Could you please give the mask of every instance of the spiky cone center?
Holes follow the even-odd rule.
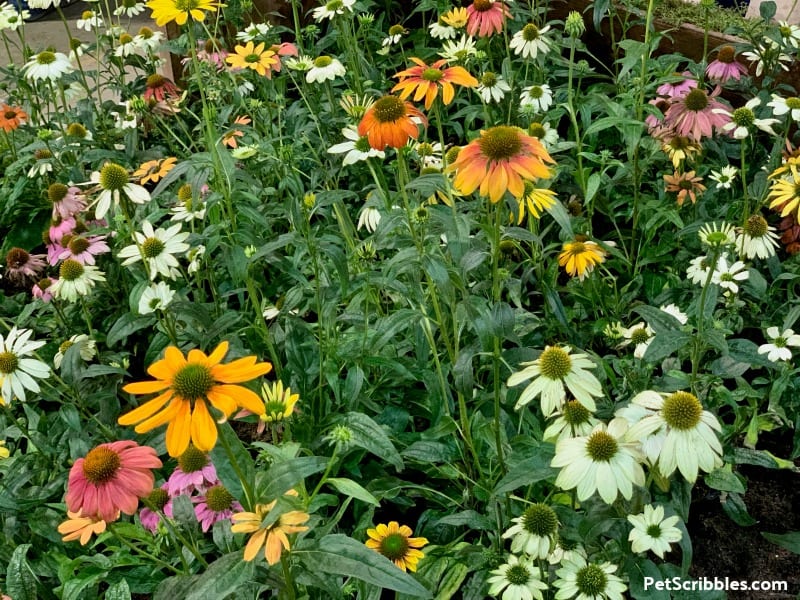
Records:
[[[115,163],[107,163],[102,168],[100,172],[100,185],[104,190],[115,191],[122,190],[129,180],[127,169]]]
[[[54,53],[48,50],[41,52],[37,55],[36,60],[38,64],[42,65],[46,65],[54,63],[56,61],[56,57]]]
[[[95,484],[101,484],[109,481],[113,479],[121,464],[120,456],[112,450],[106,447],[101,446],[93,449],[85,456],[82,468],[83,474],[90,483]]]
[[[544,95],[544,91],[542,87],[537,85],[533,85],[528,91],[528,96],[533,99],[540,99]]]
[[[68,248],[74,255],[78,255],[85,251],[90,247],[90,243],[85,237],[79,236],[75,236],[69,241]]]
[[[732,120],[737,126],[744,127],[749,127],[753,125],[755,120],[755,116],[752,110],[746,107],[741,107],[734,110],[732,114]]]
[[[67,340],[60,344],[59,349],[58,351],[63,354],[71,347],[74,345],[74,342],[70,340]]]
[[[364,136],[355,141],[354,146],[357,151],[365,153],[370,152],[371,148],[368,137]]]
[[[421,76],[423,80],[431,82],[437,82],[442,79],[444,75],[442,71],[437,68],[430,67],[423,70]]]
[[[678,183],[678,185],[679,189],[684,190],[692,190],[694,186],[693,182],[691,180],[687,179],[681,179]],[[708,236],[710,241],[713,234],[712,234]]]
[[[697,88],[693,88],[685,97],[685,105],[688,110],[698,112],[703,110],[708,106],[709,102],[708,96],[704,90]]]
[[[41,290],[45,290],[51,286],[53,282],[52,281],[49,277],[48,277],[41,280],[36,284]]]
[[[159,239],[155,237],[151,237],[145,239],[141,246],[142,248],[142,253],[146,259],[150,259],[155,258],[161,255],[165,248],[165,244]]]
[[[400,560],[405,558],[409,549],[408,538],[400,533],[389,533],[384,539],[380,541],[379,549],[381,554],[392,561]]]
[[[314,61],[314,66],[317,68],[323,68],[327,67],[331,65],[333,60],[330,56],[323,55],[318,57]]]
[[[335,11],[343,8],[343,4],[342,0],[330,0],[325,6],[328,11]]]
[[[178,190],[177,194],[179,201],[185,205],[187,202],[191,203],[193,196],[193,192],[191,184],[183,184]]]
[[[373,113],[376,119],[380,123],[391,123],[395,122],[407,114],[407,110],[404,101],[395,96],[385,96],[375,102],[373,106]]]
[[[484,12],[490,10],[493,4],[493,0],[474,0],[473,7],[476,11],[480,12]]]
[[[456,161],[460,152],[462,147],[458,146],[454,146],[448,150],[445,154],[445,159],[447,164],[451,164]]]
[[[261,56],[261,55],[256,53],[252,53],[247,55],[244,57],[244,62],[248,63],[249,64],[254,64],[260,62]]]
[[[786,99],[786,104],[788,108],[792,110],[796,110],[800,109],[800,97],[790,97]]]
[[[9,120],[16,119],[17,117],[17,113],[15,110],[11,109],[12,110],[8,110],[3,113],[5,119]]]
[[[191,473],[199,471],[205,467],[208,463],[207,455],[191,444],[187,448],[178,458],[178,465],[184,473]]]
[[[657,524],[652,524],[648,526],[646,531],[648,535],[654,538],[659,538],[662,534],[661,527]]]
[[[544,138],[546,134],[546,129],[542,124],[538,122],[534,122],[529,125],[528,130],[528,134],[532,137],[536,138],[540,140]]]
[[[522,149],[522,143],[519,132],[515,127],[505,126],[496,126],[485,131],[477,142],[482,154],[491,161],[502,161],[510,159],[518,155]]]
[[[133,40],[133,38],[130,34],[126,33],[120,36],[119,40],[119,44],[121,45],[125,45],[131,43]]]
[[[49,149],[44,148],[40,148],[34,151],[34,156],[37,160],[41,160],[46,159],[54,157],[52,153]]]
[[[231,509],[234,499],[230,492],[223,485],[216,485],[207,490],[206,495],[206,502],[209,508],[210,509],[215,512],[220,512]]]
[[[13,353],[8,351],[0,353],[0,373],[7,374],[13,373],[18,368],[19,364],[19,358]]]
[[[599,597],[605,589],[608,583],[608,579],[604,571],[598,566],[593,564],[589,564],[578,571],[576,575],[576,585],[579,591],[585,596],[591,598]]]
[[[173,377],[172,388],[176,395],[182,398],[192,401],[205,398],[207,394],[215,385],[215,381],[210,368],[202,364],[196,363],[189,363],[180,369]]]
[[[578,426],[588,422],[591,416],[590,411],[577,400],[571,400],[564,403],[563,412],[564,420],[569,424],[573,426]]]
[[[388,33],[391,36],[402,35],[405,31],[405,29],[403,25],[396,24],[394,25],[393,25],[389,28]]]
[[[747,219],[743,228],[745,233],[749,236],[755,238],[759,238],[765,236],[768,231],[768,224],[765,218],[758,214],[754,214]]]
[[[81,263],[73,259],[65,259],[62,263],[59,269],[59,276],[66,281],[73,281],[79,279],[84,273],[85,269]]]
[[[265,402],[265,417],[267,417],[271,420],[280,420],[284,418],[287,406],[285,402],[281,400],[273,400]]]
[[[523,27],[522,32],[522,36],[523,40],[529,42],[537,40],[540,36],[540,32],[538,27],[532,23],[528,23]]]
[[[618,453],[618,443],[616,439],[605,431],[600,430],[594,432],[587,441],[586,449],[588,454],[594,462],[608,462]]]
[[[782,37],[786,38],[790,37],[792,32],[791,27],[785,25],[779,27],[779,31]]]
[[[516,564],[510,567],[506,572],[505,577],[508,582],[511,586],[517,585],[518,586],[524,586],[530,581],[531,577],[530,571],[524,565]]]
[[[717,59],[719,62],[729,64],[734,62],[735,58],[735,51],[734,47],[729,45],[724,45],[719,51],[717,55]]]
[[[572,363],[570,356],[565,350],[556,346],[545,348],[539,359],[540,369],[543,376],[552,380],[559,380],[565,378],[571,369]]]
[[[78,123],[71,123],[67,128],[66,132],[68,136],[82,139],[86,137],[88,133],[85,127]]]
[[[159,487],[152,490],[144,500],[145,505],[149,507],[151,510],[160,511],[164,508],[169,500],[169,495],[167,491]]]
[[[491,88],[497,85],[498,80],[497,76],[494,72],[488,71],[482,75],[480,82],[484,87]]]
[[[690,430],[697,426],[700,421],[703,409],[702,405],[696,396],[688,392],[680,391],[668,395],[665,399],[661,410],[662,416],[667,425],[672,428],[678,430]]]
[[[30,257],[30,254],[22,248],[14,247],[6,254],[6,264],[9,269],[18,269],[27,263]]]
[[[641,344],[647,342],[651,337],[649,333],[645,327],[640,327],[633,331],[631,335],[631,342],[634,344]]]
[[[94,16],[94,12],[86,10],[88,11],[83,11],[81,15],[81,19],[86,20],[90,19]]]
[[[557,516],[551,507],[541,503],[529,506],[526,510],[521,521],[523,528],[529,533],[542,537],[550,536],[556,533],[558,524]]]
[[[184,12],[190,12],[198,8],[199,4],[199,0],[176,0],[176,7],[179,11]]]
[[[122,3],[123,7],[128,8],[133,8],[138,2],[138,0],[122,0]]]
[[[146,40],[150,40],[153,36],[154,34],[153,30],[147,27],[141,27],[138,33],[138,35],[142,38]]]
[[[676,136],[670,140],[669,145],[675,150],[685,150],[694,146],[691,141],[688,137],[680,136]]]
[[[166,83],[166,79],[161,75],[156,73],[149,76],[146,81],[146,87],[150,89],[154,89],[158,88],[162,86]]]

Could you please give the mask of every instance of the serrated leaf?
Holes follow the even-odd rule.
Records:
[[[746,490],[739,478],[728,469],[721,468],[704,475],[704,482],[709,488],[721,491],[730,492],[735,492],[740,494],[744,494]]]
[[[411,595],[416,598],[432,598],[432,594],[427,590],[409,574],[401,570],[391,561],[380,554],[368,548],[361,542],[341,534],[332,534],[324,537],[318,541],[314,549],[303,550],[295,549],[292,554],[306,565],[306,568],[324,572],[329,574],[355,578],[380,587]]]
[[[125,579],[123,579],[111,585],[110,585],[105,594],[105,600],[131,600],[131,594],[128,583]]]
[[[328,478],[325,483],[332,485],[335,489],[341,493],[375,506],[379,506],[380,502],[368,491],[355,481],[345,478]]]
[[[309,456],[295,458],[282,462],[273,464],[266,472],[264,478],[266,485],[260,492],[260,497],[270,500],[275,499],[282,495],[310,475],[323,471],[326,467],[329,461],[328,457]]]
[[[656,363],[670,356],[677,351],[685,346],[691,341],[691,337],[687,334],[679,331],[669,331],[655,334],[642,359],[646,362],[651,363]]]
[[[235,552],[226,555],[213,562],[202,574],[194,580],[191,590],[185,597],[186,600],[203,600],[224,598],[249,582],[253,577],[255,569],[255,561],[244,561],[241,552]]]
[[[404,467],[402,458],[387,434],[385,429],[365,414],[356,412],[351,412],[342,416],[339,422],[349,428],[352,433],[352,443],[366,450],[391,464],[400,472]]]
[[[15,600],[37,600],[36,579],[27,560],[26,555],[32,544],[21,544],[15,548],[8,565],[6,569],[6,581],[5,585],[7,594]]]

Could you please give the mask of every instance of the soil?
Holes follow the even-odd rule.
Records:
[[[693,578],[720,578],[729,577],[731,581],[788,581],[789,592],[752,592],[730,591],[727,596],[731,600],[793,600],[800,597],[800,557],[770,542],[762,536],[761,532],[783,534],[800,530],[800,474],[784,470],[772,470],[743,464],[738,471],[747,478],[747,490],[744,499],[749,513],[757,523],[749,527],[738,526],[722,509],[720,493],[701,484],[695,488],[688,529],[694,546],[694,558],[690,573]]]

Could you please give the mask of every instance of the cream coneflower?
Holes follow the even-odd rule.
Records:
[[[115,206],[119,204],[121,196],[125,196],[134,203],[143,204],[151,200],[150,193],[142,186],[130,182],[127,169],[115,163],[107,162],[99,172],[92,173],[92,182],[99,184],[100,193],[95,201],[95,215],[97,219],[102,219],[111,207],[112,201]]]

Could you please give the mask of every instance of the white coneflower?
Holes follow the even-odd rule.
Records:
[[[511,89],[507,82],[503,78],[502,76],[490,71],[486,71],[481,77],[479,86],[475,89],[485,103],[500,102]]]
[[[499,597],[503,600],[543,600],[542,592],[548,590],[548,585],[542,581],[539,569],[533,565],[532,559],[511,555],[506,563],[491,572],[491,576],[487,580],[489,587],[488,594],[493,597]]]
[[[133,232],[136,243],[122,249],[118,256],[124,259],[122,265],[127,266],[142,260],[147,264],[150,279],[154,280],[159,274],[170,279],[176,279],[179,274],[178,268],[179,264],[175,255],[185,253],[190,247],[184,242],[189,236],[189,232],[181,232],[181,223],[177,224],[167,229],[158,228],[154,230],[151,223],[144,221],[142,227],[142,232]]]
[[[95,215],[97,219],[102,219],[110,208],[112,203],[117,206],[123,194],[134,203],[143,204],[150,201],[151,197],[146,188],[130,182],[127,169],[115,163],[107,162],[99,172],[92,173],[91,181],[98,184],[101,191],[96,200]]]
[[[725,294],[731,293],[737,294],[739,290],[738,282],[749,280],[749,272],[746,265],[741,261],[736,261],[729,265],[726,256],[721,256],[712,275],[711,282],[718,285],[723,289]]]
[[[314,9],[312,12],[312,17],[316,22],[320,22],[325,19],[332,20],[338,15],[343,15],[345,11],[352,12],[356,0],[329,0],[327,3]]]
[[[698,398],[689,392],[679,391],[668,394],[648,390],[638,394],[631,400],[631,404],[642,406],[652,412],[631,427],[627,435],[629,439],[643,441],[652,434],[664,433],[663,442],[657,462],[659,470],[664,477],[669,477],[677,468],[689,483],[696,482],[699,470],[710,472],[722,465],[722,447],[715,432],[721,431],[721,427],[717,419],[711,412],[704,410]]]
[[[342,133],[347,141],[336,144],[330,147],[327,152],[333,154],[345,154],[343,161],[343,165],[349,165],[366,160],[371,157],[375,157],[381,159],[385,158],[385,152],[382,150],[377,150],[371,147],[366,136],[360,136],[354,126],[349,126],[342,129]]]
[[[118,57],[127,57],[135,54],[138,49],[138,45],[135,40],[134,37],[127,33],[123,33],[118,39],[116,48],[114,50],[114,55]]]
[[[158,50],[165,38],[164,32],[158,31],[154,31],[147,27],[141,27],[137,35],[135,36],[134,41],[139,49],[145,52],[154,52]]]
[[[259,41],[267,35],[271,29],[271,25],[268,23],[252,23],[237,33],[236,38],[241,41],[247,42],[259,40]]]
[[[624,600],[623,592],[628,588],[616,574],[617,566],[609,562],[599,563],[588,563],[581,555],[576,555],[562,562],[562,568],[556,571],[557,579],[553,585],[559,589],[555,597],[559,600],[566,600],[574,597],[578,600]]]
[[[537,503],[529,506],[521,516],[512,519],[513,526],[503,533],[503,539],[512,538],[511,549],[513,553],[523,553],[532,558],[546,558],[555,547],[558,534],[558,519],[556,514],[550,506],[542,503]]]
[[[199,195],[196,197],[191,184],[185,184],[179,188],[177,195],[179,203],[169,210],[172,214],[171,221],[177,221],[190,222],[194,220],[201,220],[205,217],[206,209],[205,203]]]
[[[772,100],[766,104],[773,109],[773,113],[777,116],[782,116],[786,114],[789,114],[792,120],[800,124],[800,98],[796,97],[782,98],[776,94],[772,94]]]
[[[773,362],[792,360],[792,353],[789,347],[800,347],[800,335],[795,334],[792,329],[786,329],[782,331],[777,327],[774,326],[767,328],[766,333],[770,340],[770,342],[759,346],[758,351],[759,354],[767,354],[767,359]]]
[[[596,425],[600,423],[584,405],[575,400],[566,401],[560,410],[553,414],[557,416],[544,432],[542,438],[543,440],[555,443],[562,439],[574,437],[588,436]]]
[[[686,271],[687,277],[691,282],[697,285],[705,285],[710,268],[709,257],[704,255],[692,259]]]
[[[726,165],[719,171],[712,170],[709,175],[709,179],[715,181],[717,189],[730,189],[738,173],[738,169],[731,165]]]
[[[90,265],[84,265],[73,259],[65,259],[59,267],[59,278],[48,290],[57,298],[62,298],[70,302],[75,302],[78,298],[89,294],[97,282],[105,280],[105,276],[97,267]]]
[[[64,53],[45,51],[37,54],[23,66],[23,72],[26,79],[34,81],[48,80],[53,81],[57,80],[74,70],[69,59]]]
[[[735,229],[732,224],[725,222],[720,223],[719,225],[715,222],[711,222],[703,225],[698,232],[698,236],[702,244],[712,248],[716,248],[735,245],[736,240]]]
[[[145,4],[136,0],[120,0],[120,1],[117,7],[112,13],[116,16],[122,16],[133,17],[143,13],[146,7]]]
[[[338,59],[325,55],[316,58],[312,67],[306,74],[306,81],[309,83],[320,83],[326,81],[333,80],[337,77],[341,77],[345,75],[346,71],[345,67]]]
[[[96,343],[87,334],[77,334],[72,336],[62,343],[54,357],[54,365],[56,369],[60,369],[65,355],[68,349],[74,346],[77,350],[84,361],[91,361],[96,355]]]
[[[528,23],[523,28],[513,36],[509,47],[514,50],[515,54],[524,58],[529,58],[534,59],[540,54],[545,55],[551,50],[550,40],[544,36],[550,29],[549,25],[539,29],[534,23]]]
[[[197,273],[200,268],[202,260],[205,255],[206,248],[203,244],[190,249],[187,255],[188,262],[187,271],[190,274]]]
[[[634,345],[634,357],[639,359],[643,358],[646,351],[653,339],[655,333],[648,323],[641,323],[622,330],[623,340],[618,346],[623,347],[630,345]]]
[[[152,284],[144,290],[138,304],[138,312],[143,315],[155,312],[157,310],[164,310],[172,301],[175,295],[175,291],[170,288],[165,282],[159,282],[156,284]]]
[[[308,71],[314,67],[314,59],[309,56],[300,54],[298,57],[289,57],[286,61],[286,65],[289,69],[303,72]]]
[[[374,233],[376,231],[381,219],[381,213],[375,208],[365,206],[360,212],[357,225],[357,230],[364,228],[370,233]]]
[[[677,516],[665,518],[663,506],[645,505],[643,513],[636,515],[630,515],[626,518],[633,526],[628,538],[632,545],[632,551],[636,553],[651,551],[662,559],[670,549],[670,544],[678,542],[682,539],[682,532],[675,526],[681,519]]]
[[[9,31],[17,31],[26,20],[30,18],[30,13],[28,10],[19,8],[6,2],[4,2],[0,7],[0,31],[8,30]]]
[[[761,214],[753,214],[747,220],[739,232],[736,237],[736,245],[739,256],[748,259],[758,258],[765,259],[774,256],[779,245],[778,241],[779,237],[774,233],[775,228],[768,225],[766,220]]]
[[[541,395],[542,412],[546,418],[562,407],[566,399],[566,388],[582,404],[590,411],[595,412],[596,406],[593,397],[602,397],[602,387],[596,377],[588,370],[596,367],[586,354],[570,354],[571,348],[567,346],[547,346],[536,361],[520,363],[523,369],[509,377],[507,385],[512,387],[532,378],[531,382],[524,390],[514,408],[518,409],[528,404],[537,396]]]
[[[752,127],[755,127],[773,136],[776,135],[772,128],[772,126],[780,122],[774,118],[756,118],[753,110],[761,104],[760,98],[754,97],[747,102],[744,106],[730,111],[723,108],[714,109],[713,112],[729,117],[731,121],[721,126],[721,131],[732,134],[734,139],[741,140],[750,136]]]
[[[472,57],[477,56],[476,42],[471,36],[463,35],[457,41],[449,40],[442,45],[442,50],[438,55],[448,61],[466,63]]]
[[[382,48],[387,49],[396,44],[399,43],[403,36],[409,32],[403,25],[396,24],[391,26],[388,32],[387,37],[382,40]]]
[[[552,104],[553,100],[553,95],[550,87],[545,83],[540,85],[534,85],[524,88],[520,98],[520,105],[521,109],[533,110],[540,113],[546,112]]]
[[[93,11],[89,10],[83,12],[80,19],[77,20],[76,25],[77,29],[88,32],[92,32],[96,29],[103,27],[104,22],[101,16]]]
[[[22,401],[26,401],[26,390],[36,393],[41,390],[35,379],[44,379],[49,377],[50,369],[45,363],[29,356],[36,350],[44,345],[46,341],[31,341],[32,330],[26,329],[18,329],[14,325],[6,336],[0,335],[0,404],[9,404],[15,397]]]
[[[559,140],[559,136],[557,130],[548,123],[535,121],[530,124],[528,128],[528,134],[540,140],[547,150],[550,150]]]
[[[644,487],[645,477],[641,463],[644,458],[638,448],[639,443],[626,441],[627,421],[621,418],[612,420],[608,425],[598,424],[589,436],[563,439],[556,444],[556,453],[550,465],[561,469],[556,479],[555,485],[564,490],[576,489],[578,500],[583,501],[597,492],[606,504],[612,504],[620,493],[626,499],[631,499],[634,485]]]
[[[453,27],[444,22],[440,17],[439,19],[433,22],[428,26],[429,32],[432,38],[436,39],[449,40],[455,38],[457,34],[457,30]]]

